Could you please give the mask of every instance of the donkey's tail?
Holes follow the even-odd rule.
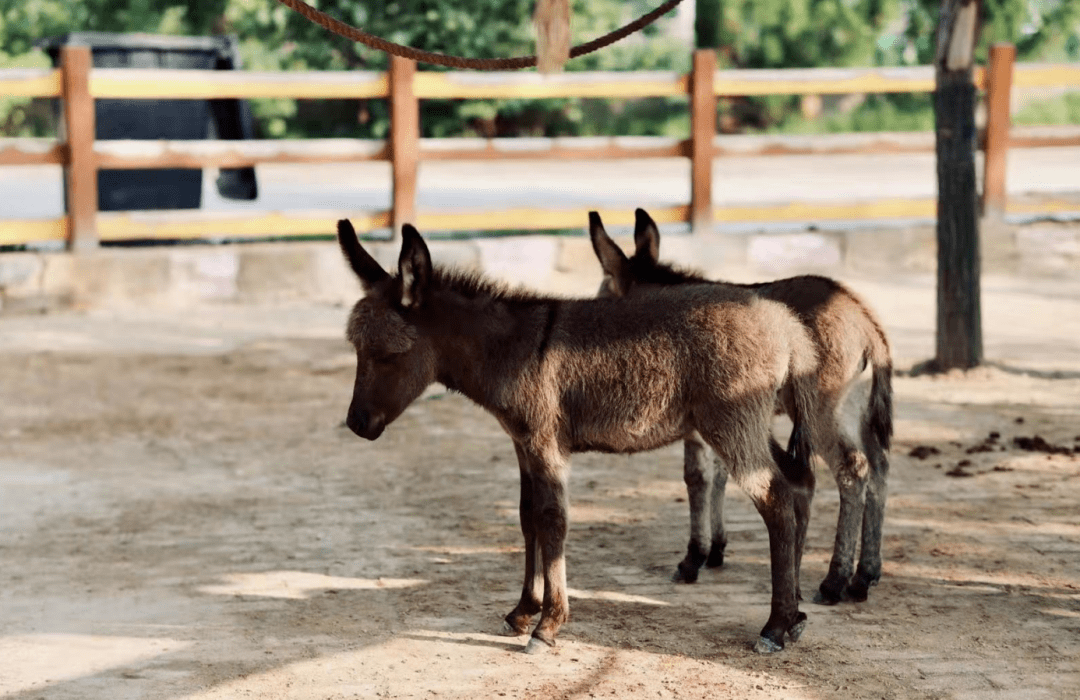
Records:
[[[793,427],[786,451],[802,471],[804,469],[809,479],[813,479],[811,460],[814,450],[817,416],[815,411],[817,390],[816,377],[818,358],[814,345],[804,327],[800,324],[792,346],[787,377],[792,403],[788,410],[793,423]],[[800,482],[804,480],[800,478],[792,481]]]
[[[890,350],[885,334],[879,323],[868,312],[867,316],[871,323],[872,327],[867,334],[868,342],[866,356],[872,368],[872,381],[866,418],[869,430],[883,450],[889,451],[893,432],[892,373],[893,369]]]

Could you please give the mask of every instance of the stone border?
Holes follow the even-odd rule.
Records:
[[[343,263],[335,242],[321,241],[140,248],[104,248],[82,254],[26,252],[0,253],[0,314],[44,312],[55,309],[77,309],[130,306],[181,307],[210,303],[285,303],[293,301],[347,303],[359,296],[359,287]],[[902,227],[739,233],[694,237],[684,234],[664,234],[662,250],[664,259],[738,281],[767,279],[803,273],[876,275],[933,272],[935,268],[935,234],[932,225]],[[508,282],[550,292],[590,295],[597,287],[601,276],[587,237],[528,235],[522,236],[429,241],[435,261],[477,270]],[[1080,222],[1046,222],[1017,225],[983,223],[983,269],[986,274],[1050,277],[1080,281]],[[368,243],[373,254],[388,268],[396,266],[397,248],[388,243]],[[632,249],[629,235],[615,236],[626,251]]]

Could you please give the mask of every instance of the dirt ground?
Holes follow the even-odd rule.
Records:
[[[803,603],[811,622],[800,643],[775,656],[757,656],[750,650],[769,608],[767,539],[761,520],[737,488],[729,492],[729,558],[692,586],[670,582],[688,531],[680,446],[630,457],[589,454],[574,456],[568,564],[572,617],[555,648],[536,656],[520,653],[526,640],[495,635],[520,590],[522,559],[516,511],[517,477],[513,447],[493,419],[461,397],[431,391],[372,444],[358,439],[342,425],[351,389],[353,359],[340,335],[343,308],[233,308],[0,318],[0,697],[10,700],[89,698],[816,698],[1077,698],[1080,688],[1080,292],[1066,284],[990,281],[985,296],[988,354],[996,364],[964,375],[896,377],[897,425],[884,544],[885,575],[866,603],[826,607]],[[885,318],[902,370],[931,354],[933,287],[926,279],[852,281]],[[830,475],[822,470],[801,586],[811,592],[827,570],[838,500]]]

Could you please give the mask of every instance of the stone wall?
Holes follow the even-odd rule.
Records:
[[[279,303],[292,301],[347,302],[357,298],[360,289],[333,241],[137,248],[106,248],[85,254],[17,252],[0,254],[0,313],[32,313],[61,308],[85,308],[133,305],[178,307],[210,303]],[[703,237],[674,234],[663,235],[661,250],[663,259],[738,281],[759,280],[810,272],[835,275],[883,275],[933,273],[935,266],[935,234],[932,226],[716,234]],[[551,292],[589,295],[599,286],[600,271],[587,237],[523,236],[428,242],[435,261],[478,270],[511,283]],[[1019,226],[983,224],[983,273],[1080,280],[1080,223],[1041,222]],[[388,243],[369,243],[367,248],[388,269],[396,266],[398,248]],[[625,250],[633,249],[629,236],[615,236]]]

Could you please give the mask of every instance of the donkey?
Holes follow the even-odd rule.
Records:
[[[833,279],[817,276],[802,276],[763,283],[743,285],[705,280],[701,275],[658,262],[660,237],[655,223],[643,209],[636,209],[635,253],[628,259],[603,230],[589,226],[594,248],[606,275],[600,289],[600,297],[619,297],[653,293],[657,288],[708,283],[727,290],[741,289],[788,306],[803,321],[817,348],[820,365],[816,372],[817,407],[822,419],[815,429],[814,446],[817,455],[828,463],[840,490],[840,508],[834,550],[828,573],[815,596],[815,603],[835,604],[843,600],[866,601],[869,589],[881,576],[881,540],[887,488],[888,454],[893,429],[891,376],[892,362],[887,338],[871,310],[854,293]],[[717,460],[715,473],[707,467],[704,441],[695,435],[685,441],[684,472],[690,509],[691,531],[686,557],[678,564],[674,579],[693,583],[701,566],[722,566],[726,540],[723,524],[723,501],[727,475],[722,462]],[[854,569],[855,548],[860,548],[858,567]],[[780,403],[778,411],[789,411],[787,403]],[[871,368],[869,386],[865,376],[867,365]]]
[[[784,306],[741,290],[704,285],[656,290],[633,299],[557,299],[509,289],[473,274],[433,266],[425,243],[414,227],[405,224],[397,274],[388,274],[361,246],[349,221],[338,222],[339,244],[366,293],[353,307],[345,333],[357,352],[357,374],[346,423],[357,435],[373,441],[434,381],[465,395],[492,414],[514,442],[520,473],[520,521],[525,543],[524,584],[519,602],[505,618],[503,633],[524,635],[537,612],[541,615],[525,650],[533,653],[554,645],[557,632],[569,618],[564,550],[568,526],[569,454],[584,451],[630,453],[658,448],[695,433],[727,461],[732,478],[746,490],[766,522],[770,539],[772,590],[771,613],[754,648],[763,653],[784,649],[785,635],[795,642],[805,629],[806,616],[798,607],[796,567],[813,490],[812,437],[803,427],[803,417],[814,411],[811,373],[816,366],[814,346],[800,321]],[[771,438],[770,425],[777,393],[789,379],[795,384],[796,434],[790,455]]]

